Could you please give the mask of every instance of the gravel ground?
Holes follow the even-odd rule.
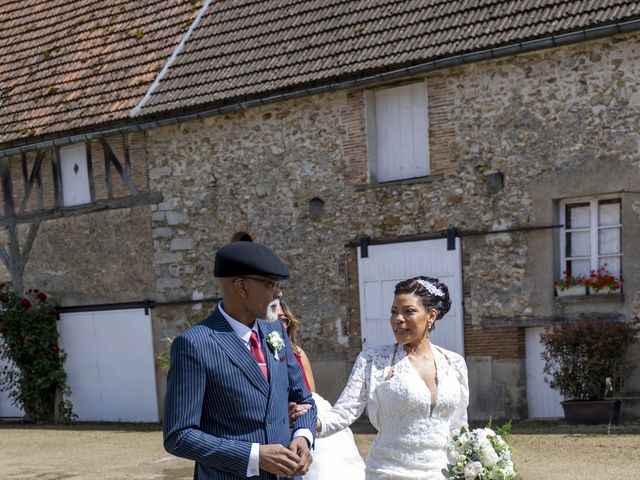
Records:
[[[43,426],[0,422],[0,480],[116,479],[147,480],[151,479],[180,480],[192,478],[193,463],[169,455],[163,450],[160,427],[155,425],[107,424],[80,424],[68,426]],[[605,480],[640,479],[640,423],[628,424],[612,428],[608,435],[606,426],[590,427],[570,427],[561,422],[522,422],[514,425],[512,439],[515,461],[524,480],[566,480],[589,479]],[[365,457],[374,437],[367,425],[357,425],[353,429],[361,452]]]

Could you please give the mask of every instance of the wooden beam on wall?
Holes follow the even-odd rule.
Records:
[[[117,199],[101,201],[90,204],[81,205],[76,207],[54,208],[21,214],[15,215],[14,218],[16,224],[25,224],[57,218],[68,217],[87,214],[101,211],[135,207],[159,203],[163,201],[163,195],[159,192],[153,192],[135,197],[125,197]],[[0,227],[5,227],[10,224],[11,218],[5,217],[0,219]]]
[[[19,210],[20,214],[25,211],[30,198],[34,183],[36,184],[38,192],[38,208],[43,208],[43,198],[41,176],[41,168],[44,157],[44,151],[38,151],[30,175],[28,173],[25,154],[23,154],[22,161],[22,166],[24,185],[24,195]]]
[[[86,150],[86,156],[88,179],[89,183],[90,195],[91,202],[95,202],[96,198],[95,186],[94,182],[93,171],[92,154],[91,141],[85,142]]]
[[[64,205],[62,186],[61,176],[60,161],[60,153],[59,148],[54,148],[54,154],[52,160],[52,174],[54,186],[55,205],[60,207]]]
[[[132,195],[138,196],[139,193],[132,180],[129,172],[124,169],[122,165],[115,155],[105,138],[101,138],[100,140],[105,156],[106,167],[108,172],[108,179],[110,183],[110,173],[109,164],[112,164]],[[128,156],[126,145],[125,147],[125,155]],[[109,198],[112,198],[112,193],[110,189]]]
[[[23,275],[25,266],[27,262],[33,246],[40,224],[41,223],[37,221],[30,224],[29,227],[28,235],[22,250],[22,256],[20,268],[20,274]]]

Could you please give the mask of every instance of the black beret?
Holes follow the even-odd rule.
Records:
[[[223,246],[217,251],[215,259],[214,272],[214,277],[232,277],[248,275],[262,275],[281,279],[285,279],[289,277],[289,271],[287,267],[274,252],[267,247],[256,243],[245,241],[236,241]]]

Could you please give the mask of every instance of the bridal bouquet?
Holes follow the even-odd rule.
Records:
[[[502,436],[490,428],[480,428],[469,430],[463,426],[458,434],[452,436],[445,448],[448,460],[447,468],[442,470],[443,475],[448,479],[459,480],[515,480],[519,478],[516,473],[511,458],[511,449]]]

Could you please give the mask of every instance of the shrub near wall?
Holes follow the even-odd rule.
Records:
[[[639,324],[610,321],[591,321],[562,322],[558,325],[549,326],[541,336],[541,341],[544,346],[542,357],[545,362],[544,373],[550,376],[549,386],[559,391],[567,400],[599,400],[605,398],[608,392],[607,378],[615,379],[616,374],[628,373],[631,366],[625,357],[628,347],[635,341]]]
[[[58,342],[59,337],[56,323],[59,317],[54,302],[44,293],[37,290],[28,290],[23,297],[10,288],[3,286],[0,289],[0,357],[9,363],[0,373],[0,388],[10,391],[9,395],[15,405],[23,410],[27,419],[38,421],[53,421],[55,417],[56,395],[61,394],[68,397],[70,393],[65,372],[63,366],[66,355],[60,348]],[[72,406],[69,400],[62,400],[58,405],[60,417],[66,421],[73,420]]]

